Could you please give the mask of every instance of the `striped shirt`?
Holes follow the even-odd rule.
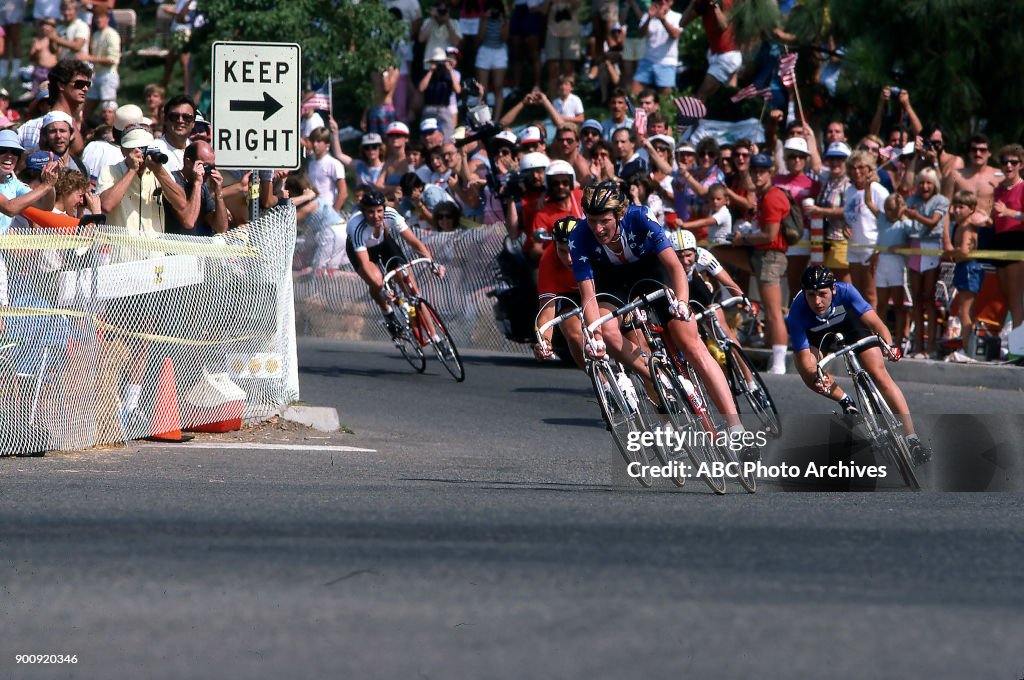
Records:
[[[384,223],[378,234],[367,221],[361,212],[354,213],[347,225],[348,238],[355,252],[365,252],[367,249],[382,244],[389,230],[394,238],[409,228],[404,218],[394,209],[386,206],[384,216]]]

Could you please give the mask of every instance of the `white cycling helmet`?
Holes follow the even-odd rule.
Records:
[[[550,163],[545,171],[545,177],[549,177],[559,175],[569,175],[575,183],[576,176],[574,170],[571,164],[563,160],[555,160]]]
[[[665,233],[674,250],[679,251],[691,250],[696,250],[697,246],[696,240],[694,234],[690,231],[682,229],[676,230],[666,230]]]
[[[538,169],[547,169],[551,162],[547,155],[539,152],[532,152],[524,155],[520,162],[520,171],[528,171]]]

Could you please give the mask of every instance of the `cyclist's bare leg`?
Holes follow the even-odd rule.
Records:
[[[859,359],[862,365],[867,371],[874,381],[886,402],[892,410],[902,421],[904,433],[909,436],[915,434],[914,427],[904,395],[887,370],[884,364],[884,360],[881,350],[876,347],[871,347],[859,355]]]
[[[696,370],[708,391],[709,395],[724,418],[730,428],[741,424],[733,398],[725,377],[719,365],[710,354],[706,346],[700,337],[695,322],[672,319],[667,325],[673,341],[684,354],[687,360]]]
[[[644,377],[646,382],[650,382],[649,372],[641,352],[631,339],[620,332],[618,319],[612,319],[604,324],[600,329],[609,354],[625,366]]]
[[[585,369],[585,362],[583,352],[583,346],[584,342],[582,326],[578,319],[570,319],[561,325],[560,327],[565,337],[571,354],[576,365],[581,369]]]
[[[419,290],[414,277],[411,271],[407,270],[397,277],[404,291],[411,296],[416,297],[420,296]],[[423,317],[423,322],[431,338],[437,336],[436,329],[430,316],[428,315]]]
[[[380,275],[378,271],[377,279],[367,272],[366,267],[357,267],[356,270],[361,279],[367,284],[372,299],[377,303],[380,308],[382,313],[385,314],[389,311],[389,305],[380,282]]]

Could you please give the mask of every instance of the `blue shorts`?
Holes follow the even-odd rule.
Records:
[[[634,75],[634,80],[643,84],[660,88],[674,88],[676,84],[676,67],[672,65],[655,64],[647,59],[641,59],[638,63],[636,71]]]
[[[981,264],[975,260],[969,260],[957,263],[954,270],[953,283],[956,290],[961,291],[968,291],[976,294],[980,292],[984,274]]]

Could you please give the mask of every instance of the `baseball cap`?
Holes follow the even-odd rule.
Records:
[[[541,133],[539,128],[535,126],[528,126],[519,132],[517,139],[519,145],[538,143],[542,141]]]
[[[20,152],[24,152],[24,148],[21,143],[17,132],[7,129],[9,130],[0,130],[0,148],[14,149]]]
[[[762,153],[759,153],[752,156],[749,165],[750,169],[758,168],[767,169],[771,169],[773,165],[771,158],[767,155]]]
[[[362,136],[361,146],[380,145],[382,144],[382,139],[380,135],[376,133],[367,133]]]
[[[425,134],[439,130],[439,124],[437,118],[426,118],[421,121],[419,129],[421,133]]]
[[[124,131],[129,125],[136,125],[142,123],[144,118],[143,112],[139,106],[132,104],[128,104],[118,108],[113,125],[114,129]]]
[[[443,62],[447,60],[446,50],[442,47],[438,46],[433,48],[430,53],[427,62]]]
[[[495,140],[504,142],[514,147],[517,145],[517,139],[515,135],[511,132],[507,130],[503,130],[495,135]]]
[[[105,110],[111,110],[116,111],[119,107],[116,101],[112,100],[107,100],[103,102],[102,109]]]
[[[457,58],[460,56],[460,52],[458,48],[453,46],[448,46],[445,51],[448,56],[452,56]]]
[[[10,99],[10,95],[8,90],[5,88],[0,87],[0,97],[8,99]]]
[[[66,123],[70,128],[74,129],[74,121],[70,115],[62,111],[52,110],[44,116],[41,125],[44,129],[53,123],[60,122]]]
[[[587,119],[581,126],[581,131],[589,128],[594,129],[600,133],[604,131],[601,123],[595,119]]]
[[[32,170],[41,171],[54,157],[49,151],[36,151],[29,155],[26,161],[26,167]]]
[[[676,154],[682,154],[687,153],[696,155],[696,149],[692,145],[688,143],[684,143],[676,148]]]
[[[144,148],[150,146],[154,140],[153,134],[142,128],[136,128],[125,133],[120,142],[120,146],[127,149]]]
[[[794,138],[787,139],[784,144],[784,151],[788,151],[792,152],[801,153],[805,155],[809,155],[809,148],[806,140],[802,137],[792,137]]]
[[[410,132],[409,128],[404,122],[398,121],[394,121],[387,126],[385,130],[385,135],[400,135],[409,136]]]
[[[675,140],[671,136],[658,134],[660,135],[652,135],[649,139],[652,143],[659,142],[668,146],[671,148],[675,148]]]
[[[841,157],[843,158],[847,157],[851,154],[851,150],[849,146],[842,142],[833,142],[828,147],[825,154],[825,158],[834,157]]]

